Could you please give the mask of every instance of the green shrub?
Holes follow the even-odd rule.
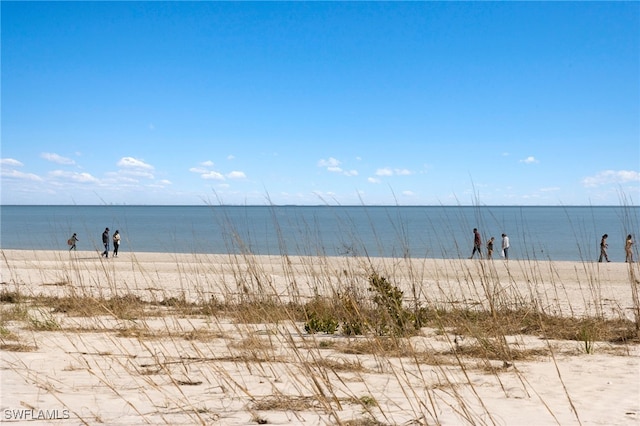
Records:
[[[339,324],[337,320],[329,316],[326,316],[322,318],[318,318],[315,314],[312,314],[308,321],[305,324],[305,331],[308,333],[314,334],[318,332],[324,332],[328,334],[333,334],[337,331]]]
[[[373,300],[377,307],[377,320],[375,324],[376,331],[380,335],[388,335],[401,336],[407,334],[409,325],[411,324],[412,317],[411,313],[402,306],[403,291],[390,283],[386,278],[374,273],[369,278],[370,287],[369,290],[375,292]]]

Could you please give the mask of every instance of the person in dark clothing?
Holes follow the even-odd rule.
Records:
[[[76,248],[76,243],[79,241],[75,232],[68,241],[68,243],[70,246],[70,247],[69,251],[74,250],[75,252]]]
[[[473,229],[474,237],[474,245],[472,253],[470,257],[471,260],[474,256],[477,251],[479,255],[481,257],[482,257],[481,246],[482,245],[481,241],[481,237],[479,232],[476,227]]]
[[[608,234],[604,234],[602,237],[600,244],[600,254],[598,262],[602,262],[603,258],[608,262],[610,262],[607,253],[608,244],[607,243]]]
[[[102,234],[102,241],[105,249],[101,256],[108,258],[109,246],[109,239],[110,241],[109,234],[109,229],[108,226]]]
[[[494,244],[495,238],[493,237],[491,237],[487,244],[487,256],[489,260],[490,258],[491,260],[494,249]]]

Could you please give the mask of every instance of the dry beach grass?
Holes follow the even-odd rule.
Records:
[[[47,422],[79,424],[331,424],[356,425],[437,424],[617,424],[637,424],[640,420],[639,264],[513,260],[405,259],[392,258],[125,253],[115,259],[102,259],[94,252],[71,252],[2,250],[0,332],[2,421],[13,421],[19,416],[57,417]]]

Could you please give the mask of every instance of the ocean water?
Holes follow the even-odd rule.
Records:
[[[629,206],[616,207],[444,206],[204,206],[0,206],[0,248],[7,249],[47,250],[67,250],[66,240],[75,232],[79,237],[78,250],[102,250],[101,235],[106,226],[112,233],[117,229],[122,237],[120,252],[235,253],[336,256],[345,255],[427,258],[469,258],[473,245],[473,228],[478,228],[483,238],[483,244],[494,235],[497,249],[502,232],[508,234],[511,243],[510,258],[538,260],[598,260],[600,236],[608,233],[609,255],[612,261],[624,261],[624,241],[627,234],[639,237],[640,208]],[[493,257],[500,257],[498,248]]]

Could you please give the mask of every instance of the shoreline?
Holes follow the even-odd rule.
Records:
[[[408,260],[412,262],[433,261],[437,262],[478,261],[505,262],[505,259],[496,254],[491,259],[475,257],[471,259],[464,257],[411,257],[407,258],[399,257],[382,256],[340,255],[290,255],[274,254],[230,253],[182,252],[150,251],[125,251],[120,252],[120,258],[139,258],[145,261],[166,261],[168,257],[186,259],[192,258],[194,259],[211,257],[216,258],[240,258],[244,257],[260,259],[277,258],[317,258],[340,259],[367,259],[375,263],[393,261],[404,261]],[[36,259],[53,260],[59,260],[67,253],[71,255],[79,254],[81,258],[103,260],[100,254],[102,249],[69,251],[68,249],[26,249],[0,248],[0,253],[7,253],[12,258],[18,260],[26,260],[27,253],[37,254]],[[536,263],[546,264],[550,263],[569,264],[598,264],[607,265],[628,264],[627,262],[613,260],[609,262],[599,262],[595,260],[565,260],[517,258],[511,258],[506,262],[517,263],[525,263],[529,264]],[[108,259],[113,259],[111,247]],[[634,265],[640,264],[636,259]]]
[[[616,262],[604,263],[593,262],[456,259],[415,259],[314,256],[224,255],[144,252],[122,252],[118,258],[103,258],[95,251],[70,252],[27,250],[1,250],[3,266],[0,271],[3,291],[17,289],[28,294],[61,295],[66,291],[81,292],[94,297],[107,297],[129,293],[148,301],[179,296],[191,301],[215,298],[225,301],[246,295],[274,298],[283,302],[294,300],[310,300],[317,295],[330,296],[350,285],[366,290],[370,274],[374,272],[387,278],[391,283],[404,291],[405,299],[415,296],[419,303],[462,308],[487,306],[490,298],[499,296],[505,306],[536,305],[558,315],[620,317],[629,318],[633,311],[633,282],[640,283],[640,265]]]

